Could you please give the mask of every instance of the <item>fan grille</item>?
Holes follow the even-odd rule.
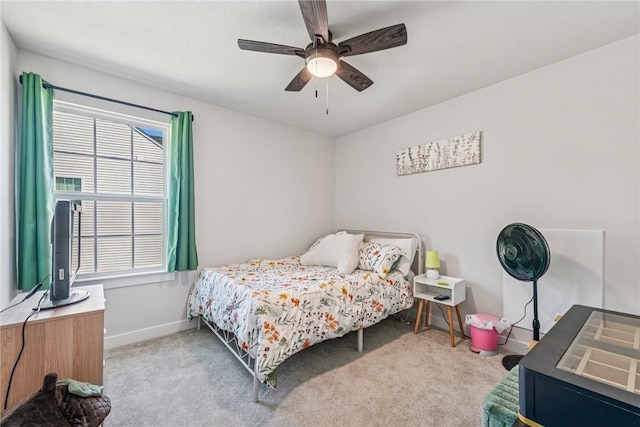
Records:
[[[524,281],[535,281],[545,274],[550,264],[550,253],[548,245],[543,235],[535,228],[525,224],[519,223],[513,223],[505,227],[500,233],[498,237],[496,247],[499,260],[506,272],[517,280]]]

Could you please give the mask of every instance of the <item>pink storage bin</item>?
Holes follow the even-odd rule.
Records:
[[[469,324],[471,339],[471,350],[486,356],[497,354],[499,335],[495,328],[487,329],[482,329]],[[499,321],[499,318],[489,314],[479,313],[475,315],[481,322],[486,323],[493,321]]]

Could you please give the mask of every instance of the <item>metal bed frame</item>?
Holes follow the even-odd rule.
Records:
[[[253,377],[253,403],[257,402],[258,398],[260,382],[257,378],[257,364],[254,356],[242,348],[235,335],[231,332],[219,328],[215,323],[208,321],[199,316],[197,318],[197,330],[201,330],[201,321],[205,324],[231,352]],[[424,250],[422,240],[418,234],[410,232],[393,232],[349,229],[339,230],[340,231],[345,231],[351,234],[365,234],[365,241],[371,238],[413,238],[417,240],[417,246],[412,267],[412,271],[416,274],[422,274],[424,271]],[[357,329],[357,349],[358,353],[362,353],[364,339],[363,335],[364,329]]]
[[[235,335],[229,331],[223,330],[213,323],[206,320],[199,316],[198,315],[197,322],[198,320],[197,329],[201,330],[201,321],[205,324],[231,352],[249,372],[253,377],[253,403],[257,402],[260,383],[257,378],[257,364],[254,356],[252,356],[239,345]],[[358,353],[363,353],[363,333],[364,329],[357,329],[357,349]]]

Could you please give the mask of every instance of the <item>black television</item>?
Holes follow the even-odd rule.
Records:
[[[52,266],[49,300],[41,305],[41,309],[55,308],[72,304],[85,300],[90,296],[87,290],[71,290],[80,266],[80,256],[81,206],[78,202],[67,200],[57,200],[55,207],[54,214],[51,224]],[[73,270],[74,238],[74,225],[77,225],[77,258],[75,271]]]

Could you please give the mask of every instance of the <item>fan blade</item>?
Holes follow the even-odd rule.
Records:
[[[287,91],[299,91],[312,79],[313,75],[308,71],[306,65],[293,79],[285,89]]]
[[[317,34],[322,37],[325,43],[330,43],[329,37],[328,22],[327,9],[325,0],[299,0],[300,9],[311,40],[314,41]]]
[[[374,82],[361,72],[352,66],[343,61],[339,60],[339,66],[335,74],[344,81],[358,91],[362,91],[366,89],[374,83]]]
[[[280,54],[291,55],[295,55],[304,57],[305,50],[300,48],[282,45],[264,42],[240,39],[238,39],[238,45],[240,49],[260,52]]]
[[[341,56],[352,56],[391,48],[403,45],[407,43],[407,32],[404,24],[398,24],[393,26],[388,27],[373,31],[344,41],[338,44],[339,50]]]

